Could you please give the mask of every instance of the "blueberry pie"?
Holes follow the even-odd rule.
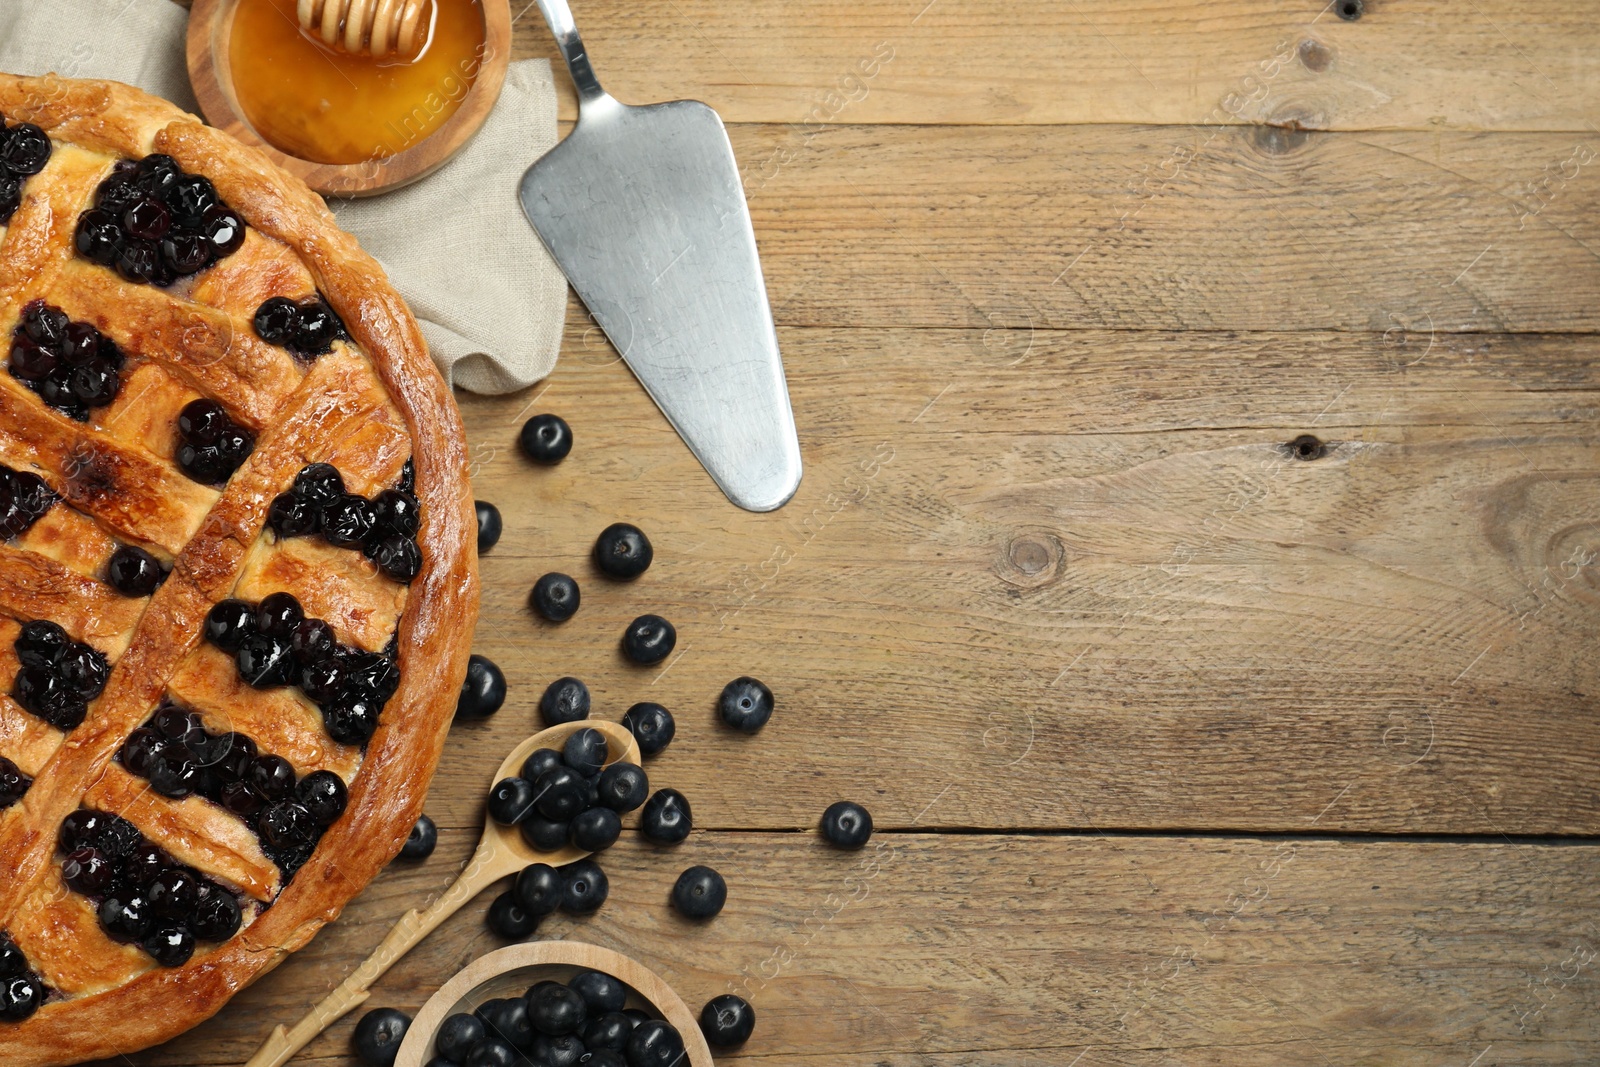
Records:
[[[12,1067],[64,1064],[133,1052],[190,1028],[306,941],[400,851],[413,829],[463,682],[477,606],[476,529],[458,414],[407,310],[382,273],[299,180],[173,106],[117,83],[0,76],[0,578],[0,1062]]]

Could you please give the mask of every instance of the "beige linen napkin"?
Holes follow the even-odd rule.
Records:
[[[555,365],[565,311],[566,281],[521,213],[515,191],[523,169],[556,142],[556,104],[550,64],[542,59],[511,63],[500,98],[479,133],[443,167],[415,184],[373,198],[329,202],[341,222],[381,262],[419,320],[436,364],[451,383],[473,392],[500,393],[518,390],[546,376]],[[0,71],[111,79],[133,84],[197,113],[183,56],[187,13],[169,0],[0,0]]]

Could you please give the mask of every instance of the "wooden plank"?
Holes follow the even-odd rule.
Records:
[[[1029,1067],[1197,1065],[1466,1064],[1492,1046],[1487,1063],[1580,1067],[1600,1060],[1600,987],[1593,978],[1600,948],[1598,846],[1375,842],[1294,839],[1004,838],[879,834],[864,853],[834,852],[807,835],[699,834],[670,851],[640,847],[630,836],[603,858],[612,885],[608,904],[588,919],[554,915],[536,936],[579,939],[629,954],[668,981],[695,1012],[713,994],[742,989],[757,1010],[757,1031],[746,1049],[717,1060],[803,1065],[1023,1064]],[[240,1063],[277,1021],[290,1021],[352,969],[400,914],[440,891],[471,847],[468,833],[446,833],[435,859],[420,867],[393,866],[312,944],[234,1000],[221,1015],[163,1049],[117,1061],[121,1067]],[[412,1011],[465,963],[500,944],[484,925],[485,893],[379,981],[368,1004]],[[701,861],[717,867],[730,882],[729,905],[710,923],[692,925],[671,913],[665,898],[679,869]],[[353,1014],[307,1048],[297,1063],[346,1065]]]
[[[1593,340],[1569,336],[1036,332],[1029,338],[965,330],[781,330],[808,474],[794,503],[769,516],[741,513],[723,500],[598,334],[573,317],[559,369],[539,391],[500,399],[463,397],[478,496],[502,507],[506,535],[482,560],[484,604],[475,647],[505,668],[512,696],[495,720],[458,727],[434,788],[436,815],[457,826],[476,822],[483,775],[537,724],[538,695],[558,675],[577,674],[592,688],[596,715],[614,720],[635,700],[661,700],[679,716],[669,780],[690,794],[706,827],[807,827],[841,792],[869,799],[882,825],[1600,833],[1597,625],[1600,621],[1600,445]],[[617,519],[638,522],[657,546],[652,570],[629,585],[602,580],[585,557],[598,531]],[[777,719],[759,738],[729,735],[712,713],[720,686],[743,672],[766,679],[779,696]],[[615,649],[627,620],[656,611],[678,626],[679,654],[663,671],[631,667]],[[577,447],[559,467],[534,468],[513,447],[522,419],[548,409],[572,422]],[[542,624],[524,604],[531,584],[549,569],[579,577],[584,607],[565,626]],[[1283,446],[1305,433],[1326,443],[1323,459],[1295,460]],[[891,775],[872,758],[892,753]]]
[[[1169,329],[1329,329],[1386,331],[1397,325],[1443,331],[1592,331],[1600,327],[1600,180],[1600,151],[1567,134],[1317,133],[1260,128],[1042,127],[829,127],[799,144],[782,127],[734,127],[775,316],[781,324]]]
[[[603,83],[619,99],[639,103],[688,97],[708,101],[729,121],[785,123],[807,128],[828,122],[977,124],[1298,122],[1314,128],[1565,130],[1593,134],[1600,89],[1595,63],[1600,33],[1584,7],[1555,0],[1532,0],[1509,8],[1435,0],[1401,3],[1367,1],[1364,18],[1346,22],[1323,0],[1188,0],[1083,4],[1028,0],[982,10],[948,0],[826,0],[798,5],[766,0],[737,5],[701,0],[646,6],[591,0],[574,12]],[[513,56],[548,56],[560,64],[551,39],[535,9],[516,24]],[[575,98],[564,75],[558,78],[564,117],[575,115]]]

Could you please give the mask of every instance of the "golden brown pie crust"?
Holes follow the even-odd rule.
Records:
[[[237,416],[258,426],[257,448],[187,539],[163,516],[140,543],[138,505],[160,510],[157,484],[191,496],[199,486],[175,483],[164,469],[103,458],[88,428],[72,446],[103,468],[96,492],[127,490],[133,503],[117,536],[153,547],[180,547],[169,580],[151,597],[89,718],[45,761],[24,800],[0,816],[0,928],[55,876],[54,838],[61,819],[89,796],[116,797],[129,786],[111,760],[126,733],[143,721],[200,641],[200,622],[212,603],[228,594],[263,526],[268,503],[304,463],[341,443],[340,457],[378,484],[391,484],[409,446],[421,510],[422,571],[407,589],[397,637],[401,681],[350,785],[349,806],[272,904],[235,937],[174,969],[152,967],[113,989],[50,1001],[21,1025],[0,1023],[0,1061],[11,1067],[62,1065],[134,1051],[170,1038],[217,1012],[230,997],[310,939],[396,854],[421,811],[427,787],[451,721],[478,608],[475,526],[460,417],[407,308],[375,261],[341,230],[318,196],[262,155],[159,99],[119,83],[0,75],[0,109],[9,123],[34,122],[56,143],[134,159],[156,151],[173,156],[185,171],[206,176],[255,232],[292,250],[376,371],[386,396],[375,396],[365,359],[347,349],[319,359],[298,383],[286,376],[281,355],[249,335],[205,359],[171,357],[197,390],[211,388],[208,376],[226,376],[245,399]],[[7,240],[0,254],[0,321],[13,322],[23,302],[48,289],[78,293],[110,334],[164,331],[168,347],[213,347],[223,314],[193,313],[187,326],[158,290],[141,289],[138,300],[115,305],[58,245],[88,201],[35,205],[36,194],[26,188],[23,209],[57,224]],[[66,919],[57,925],[90,953],[109,949]],[[305,275],[281,259],[271,268],[287,289],[302,283]],[[117,620],[95,617],[78,629],[116,628]],[[0,709],[0,725],[29,717],[12,707]],[[0,418],[0,445],[18,428]],[[67,446],[58,441],[23,443],[46,451]],[[38,763],[39,743],[30,738],[27,749]]]

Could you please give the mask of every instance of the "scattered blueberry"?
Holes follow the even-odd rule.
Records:
[[[570,428],[564,420],[554,414],[539,414],[526,421],[519,434],[519,443],[526,456],[534,461],[546,464],[557,463],[568,455],[572,446],[572,436]]]
[[[435,1048],[439,1054],[452,1061],[460,1062],[465,1060],[472,1048],[487,1035],[483,1022],[472,1014],[461,1012],[449,1016],[441,1025],[435,1036]]]
[[[661,704],[650,702],[641,702],[633,705],[622,717],[622,724],[633,734],[643,756],[654,756],[667,747],[675,733],[675,722],[670,712]]]
[[[598,568],[609,577],[623,580],[635,578],[649,567],[653,559],[653,549],[649,540],[638,527],[625,523],[614,523],[603,530],[594,546],[593,557]]]
[[[586,719],[590,713],[591,700],[588,688],[581,680],[573,677],[562,677],[551,683],[540,698],[540,714],[546,726],[553,726]]]
[[[625,1055],[630,1067],[672,1067],[679,1062],[685,1050],[681,1036],[674,1027],[662,1020],[650,1019],[639,1024],[630,1036]]]
[[[525,841],[535,850],[543,852],[554,851],[564,847],[569,841],[569,822],[550,820],[536,813],[521,822],[518,827]]]
[[[504,676],[498,667],[486,657],[474,654],[470,656],[466,675],[463,682],[455,714],[459,717],[472,718],[483,718],[494,714],[503,705],[506,695],[506,684]]]
[[[491,1035],[476,1044],[463,1062],[462,1067],[518,1067],[526,1062],[512,1045],[501,1039]]]
[[[533,933],[539,922],[539,917],[525,910],[510,891],[499,894],[491,904],[487,913],[487,923],[496,934],[508,940],[521,940]]]
[[[513,891],[519,904],[532,915],[541,916],[555,911],[560,905],[564,890],[564,879],[555,868],[543,863],[535,863],[527,866],[517,876],[513,885]]]
[[[822,816],[820,828],[825,840],[839,848],[856,849],[864,846],[872,835],[873,825],[871,814],[863,807],[850,801],[838,801],[828,807]]]
[[[621,833],[621,821],[618,813],[606,807],[594,807],[579,814],[570,823],[570,840],[574,847],[585,851],[594,852],[606,849],[616,842]]]
[[[564,823],[569,821],[587,807],[587,793],[583,777],[564,765],[545,771],[533,785],[538,813],[550,821]]]
[[[502,535],[503,525],[501,513],[496,506],[485,501],[474,500],[477,525],[477,549],[481,553],[493,548]]]
[[[644,771],[635,764],[620,761],[604,768],[597,784],[598,802],[611,810],[622,813],[634,810],[644,803],[648,796],[648,779]]]
[[[388,1067],[394,1063],[401,1044],[411,1023],[410,1017],[393,1008],[377,1008],[366,1013],[356,1025],[352,1039],[353,1050],[364,1063],[382,1067]]]
[[[509,826],[519,823],[531,812],[538,796],[534,784],[520,777],[512,776],[501,780],[494,785],[490,792],[487,804],[489,814],[499,824]]]
[[[582,914],[596,911],[605,901],[609,892],[608,879],[598,864],[585,858],[563,868],[564,882],[562,909],[569,912]]]
[[[549,572],[537,580],[530,594],[530,604],[536,612],[550,622],[559,623],[571,618],[579,608],[581,597],[578,583],[570,576],[557,572]]]
[[[607,1051],[622,1053],[636,1023],[619,1010],[608,1010],[590,1021],[582,1032],[582,1039],[587,1049],[592,1053]],[[586,996],[592,1014],[600,1009]],[[585,976],[581,974],[573,980],[573,988],[577,988],[577,979]]]
[[[569,735],[563,747],[562,758],[565,765],[585,777],[593,777],[599,774],[605,765],[608,755],[608,746],[604,735],[592,727],[584,727]]]
[[[746,676],[741,676],[728,683],[723,689],[718,702],[719,715],[727,725],[748,734],[755,734],[768,722],[774,710],[774,698],[770,689],[759,680]]]
[[[620,1013],[626,1004],[627,990],[621,981],[603,972],[585,969],[569,980],[568,986],[582,997],[592,1018],[609,1013]],[[591,1044],[586,1033],[585,1044]]]
[[[509,997],[486,1003],[479,1008],[486,1025],[493,1034],[509,1043],[520,1051],[528,1051],[536,1034],[531,1022],[528,1003],[523,997]]]
[[[671,901],[680,914],[692,919],[708,919],[718,914],[725,905],[727,894],[726,882],[717,871],[708,866],[696,865],[687,869],[680,874],[671,892]]]
[[[588,1007],[582,995],[570,987],[553,982],[539,984],[530,990],[526,998],[530,1020],[535,1030],[550,1037],[571,1034],[582,1029],[588,1018]]]
[[[672,844],[680,842],[687,837],[692,827],[692,817],[689,802],[678,790],[668,788],[657,791],[644,805],[641,817],[640,829],[646,838],[657,843]]]
[[[520,776],[530,781],[536,781],[546,771],[563,764],[562,756],[559,751],[548,748],[540,748],[535,750],[525,759],[520,772]]]
[[[408,861],[417,861],[424,860],[432,854],[437,844],[437,831],[434,822],[426,814],[419,816],[399,854],[399,858]]]
[[[627,658],[640,665],[651,665],[659,662],[668,656],[675,646],[676,638],[675,628],[665,619],[657,615],[647,614],[636,618],[624,632],[621,644]]]
[[[709,1044],[719,1048],[733,1048],[744,1044],[752,1034],[755,1023],[755,1013],[750,1004],[742,998],[734,994],[722,994],[707,1001],[700,1014],[700,1026]]]

